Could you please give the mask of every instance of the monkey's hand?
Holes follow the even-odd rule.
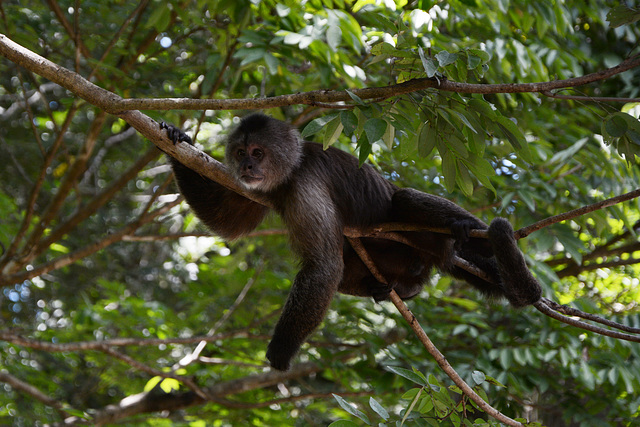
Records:
[[[166,129],[167,137],[172,141],[174,145],[179,142],[185,142],[191,145],[193,145],[192,139],[183,131],[179,128],[173,125],[164,122],[160,122],[160,129]]]
[[[287,340],[278,339],[278,337],[274,335],[274,337],[269,344],[266,354],[266,357],[269,361],[272,368],[281,371],[287,371],[290,367],[291,361],[299,350],[300,346]]]
[[[465,243],[469,241],[470,232],[474,229],[478,229],[478,222],[468,219],[460,219],[452,223],[450,227],[452,235],[455,240],[455,249],[460,250]]]

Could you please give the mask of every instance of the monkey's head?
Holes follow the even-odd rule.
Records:
[[[300,163],[302,154],[302,141],[297,131],[291,125],[258,113],[247,116],[242,119],[239,125],[229,136],[226,149],[226,162],[235,178],[246,188],[253,191],[266,192],[273,190],[285,182]]]

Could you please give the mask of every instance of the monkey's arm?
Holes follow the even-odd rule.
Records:
[[[254,202],[195,172],[169,156],[169,160],[175,175],[180,191],[199,219],[217,235],[229,240],[233,240],[254,230],[262,221],[269,209],[261,204]],[[161,123],[161,128],[166,129],[168,137],[175,143],[182,141],[192,144],[191,139],[182,131],[174,126]]]
[[[285,371],[289,369],[291,361],[307,338],[320,324],[323,320],[338,286],[342,272],[342,259],[338,257],[332,257],[328,259],[320,259],[313,261],[304,261],[301,269],[297,274],[279,320],[275,328],[272,339],[269,344],[266,356],[272,367],[278,370]]]
[[[305,340],[322,322],[341,280],[343,271],[342,247],[343,241],[341,221],[337,217],[335,207],[331,205],[330,198],[325,188],[319,187],[315,181],[308,179],[297,181],[299,187],[307,187],[300,190],[286,202],[287,206],[283,212],[283,218],[289,230],[289,235],[293,249],[302,257],[301,268],[296,276],[289,295],[277,324],[266,355],[273,368],[280,370],[287,370],[292,360]]]

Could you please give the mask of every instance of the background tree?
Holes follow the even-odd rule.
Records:
[[[124,121],[5,59],[0,71],[0,150],[4,167],[0,169],[1,315],[1,376],[6,392],[0,398],[0,417],[12,424],[94,421],[158,424],[163,417],[179,423],[326,424],[347,415],[330,393],[344,396],[372,419],[401,419],[416,393],[407,379],[430,384],[409,416],[417,423],[458,423],[461,416],[480,417],[468,404],[461,413],[436,386],[449,384],[390,304],[342,296],[335,299],[330,313],[289,374],[270,373],[264,362],[265,345],[296,269],[277,218],[271,218],[254,236],[229,245],[208,236],[176,195],[164,157]],[[454,84],[518,84],[568,79],[614,67],[637,52],[638,10],[602,2],[446,2],[148,2],[91,2],[1,3],[4,33],[19,44],[125,98],[251,99],[255,108],[266,97],[329,89],[351,91],[433,77],[423,90],[369,102],[354,93],[343,112],[319,98],[271,109],[269,114],[305,127],[305,134],[368,159],[394,182],[448,197],[486,220],[500,214],[517,227],[638,188],[639,183],[638,68],[561,94],[538,88],[521,93],[484,86],[480,94]],[[441,276],[409,305],[435,342],[467,381],[480,387],[493,405],[511,417],[523,416],[548,425],[631,425],[640,412],[640,345],[574,329],[530,309],[519,311],[480,300],[467,286]],[[549,297],[639,328],[638,201],[631,201],[545,228],[521,242]],[[181,111],[145,111],[154,118],[182,125],[219,159],[222,150],[217,144],[239,111]],[[484,381],[478,370],[498,380],[505,388]],[[429,378],[413,377],[401,368],[414,368]]]

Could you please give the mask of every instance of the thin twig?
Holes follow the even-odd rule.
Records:
[[[640,102],[640,98],[632,98],[610,97],[595,97],[589,96],[567,95],[562,95],[549,91],[542,91],[541,94],[548,97],[556,99],[571,100],[585,101],[602,102],[612,102],[635,103]]]
[[[104,345],[96,349],[104,353],[120,360],[132,367],[148,374],[152,376],[156,376],[164,378],[174,379],[181,382],[199,396],[205,400],[211,400],[207,393],[196,384],[191,378],[184,376],[175,374],[172,372],[167,372],[153,368],[134,359],[105,345]]]
[[[612,206],[616,204],[636,198],[640,196],[640,189],[636,189],[636,190],[617,196],[589,205],[561,214],[544,219],[528,226],[517,230],[514,235],[516,239],[524,238],[533,232],[553,224],[577,217],[601,209]]]
[[[47,395],[32,385],[27,383],[8,373],[0,371],[0,381],[8,384],[16,390],[27,394],[46,405],[50,406],[59,410],[63,410],[63,404]]]
[[[70,352],[94,350],[100,350],[102,346],[116,347],[139,346],[153,346],[177,344],[185,345],[197,343],[201,341],[205,341],[212,342],[232,338],[249,337],[248,329],[242,329],[237,331],[226,333],[217,334],[210,336],[197,336],[185,338],[169,338],[165,339],[155,338],[119,338],[107,339],[100,341],[85,341],[65,343],[55,343],[27,338],[10,331],[0,331],[0,341],[10,342],[10,343],[40,350],[52,352]]]
[[[560,313],[569,316],[577,317],[592,321],[621,330],[631,333],[640,334],[640,328],[636,328],[618,323],[610,320],[604,319],[598,316],[584,312],[575,308],[560,304],[543,297],[542,300],[547,306]]]
[[[640,342],[640,336],[635,336],[605,329],[565,316],[555,311],[547,305],[545,299],[542,299],[532,305],[544,314],[555,319],[567,324],[586,330],[614,338],[635,342]]]
[[[4,276],[0,276],[0,286],[17,283],[28,280],[54,270],[67,266],[116,242],[120,241],[126,236],[131,235],[143,225],[151,222],[158,216],[164,213],[180,202],[180,198],[175,201],[168,203],[157,209],[142,216],[113,233],[96,242],[93,242],[75,251],[39,265],[30,270],[20,272]]]
[[[257,277],[261,274],[262,269],[258,268],[253,275],[247,282],[236,298],[234,302],[229,308],[214,325],[207,334],[207,336],[211,336],[215,334],[220,327],[228,320],[242,302],[253,285],[256,281]],[[191,363],[199,358],[207,343],[208,342],[204,340],[199,342],[193,352],[182,358],[172,369],[176,370],[181,367],[187,366]]]

